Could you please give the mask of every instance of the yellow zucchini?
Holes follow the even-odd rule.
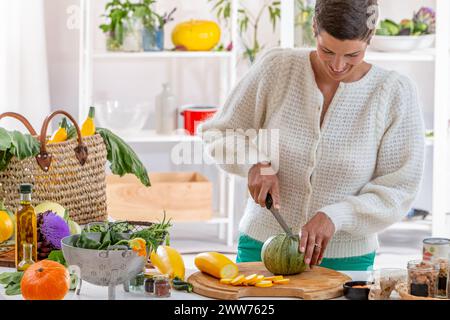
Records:
[[[195,265],[199,270],[212,276],[218,279],[222,279],[235,278],[239,272],[237,264],[232,261],[224,255],[216,252],[205,252],[197,255],[194,261]]]
[[[256,287],[271,287],[273,286],[273,282],[272,281],[264,280],[262,281],[261,281],[255,284]]]

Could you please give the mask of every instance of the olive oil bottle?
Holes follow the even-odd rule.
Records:
[[[16,212],[15,245],[15,253],[16,251],[15,260],[16,268],[18,268],[21,261],[24,260],[24,244],[32,244],[32,254],[31,256],[33,261],[37,263],[37,220],[34,208],[31,204],[32,186],[31,184],[20,184],[20,206]]]

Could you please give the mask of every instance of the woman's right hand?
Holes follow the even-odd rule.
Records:
[[[249,191],[253,199],[257,203],[262,207],[266,207],[266,198],[268,193],[270,193],[273,199],[274,206],[277,210],[280,208],[279,185],[278,178],[270,163],[260,163],[253,165],[249,171],[248,178],[248,185]]]

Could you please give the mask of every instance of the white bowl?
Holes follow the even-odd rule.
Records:
[[[436,37],[433,33],[428,35],[412,36],[381,36],[377,35],[373,36],[370,46],[371,49],[379,51],[400,52],[405,51],[409,51],[428,48],[432,46]]]
[[[142,103],[133,105],[131,104],[124,104],[119,101],[113,100],[95,103],[97,117],[101,126],[119,134],[126,135],[130,135],[142,131],[151,113],[151,105],[147,103]]]

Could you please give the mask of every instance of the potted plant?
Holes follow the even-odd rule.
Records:
[[[267,12],[274,31],[278,22],[281,17],[281,1],[277,0],[263,0],[255,16],[255,14],[245,6],[245,2],[241,0],[239,9],[238,10],[238,16],[239,34],[243,45],[245,49],[244,53],[244,57],[248,59],[252,64],[256,59],[257,55],[264,49],[264,45],[260,45],[260,24],[264,14]],[[231,0],[207,0],[213,4],[213,10],[216,14],[218,19],[227,23],[231,16]],[[247,35],[248,30],[250,29],[251,34]]]
[[[101,30],[107,35],[107,49],[110,51],[142,51],[142,22],[136,14],[136,10],[138,9],[138,4],[132,3],[128,0],[112,0],[105,5],[106,14],[101,15],[107,19],[107,23],[100,25]]]
[[[143,27],[143,31],[142,35],[143,41],[143,47],[144,51],[162,51],[164,48],[164,27],[168,22],[173,21],[173,15],[177,9],[175,8],[169,13],[167,13],[162,16],[155,12],[152,7],[156,0],[144,0],[140,3],[135,5],[135,15],[141,19]]]
[[[313,47],[317,44],[314,36],[313,25],[313,18],[314,14],[315,0],[296,0],[297,10],[297,14],[295,20],[295,26],[299,28],[299,45],[306,47]]]

